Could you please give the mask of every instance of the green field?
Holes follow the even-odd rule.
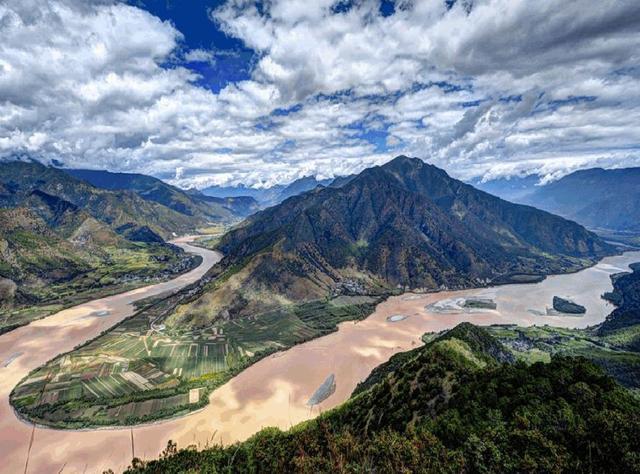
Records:
[[[23,416],[43,424],[71,428],[90,426],[132,424],[182,414],[205,405],[211,391],[248,366],[266,355],[335,330],[339,322],[363,318],[372,312],[378,299],[366,297],[341,297],[331,301],[320,301],[233,320],[217,322],[207,328],[195,330],[167,330],[163,323],[163,301],[159,301],[116,326],[110,331],[68,354],[59,357],[33,372],[13,390],[10,401]]]
[[[624,386],[636,393],[640,394],[640,353],[622,349],[614,343],[619,341],[615,336],[599,336],[591,329],[571,329],[543,326],[522,327],[506,325],[507,326],[490,326],[487,330],[511,351],[517,359],[530,363],[541,361],[548,362],[555,355],[581,357],[587,358],[602,368]],[[640,329],[637,325],[624,329],[628,333],[637,334]]]

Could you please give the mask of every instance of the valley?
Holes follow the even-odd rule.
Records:
[[[0,0],[0,474],[281,474],[579,474],[640,473],[640,67],[640,1],[469,0],[267,0]]]
[[[318,186],[241,220],[218,212],[234,203],[248,213],[252,205],[237,196],[227,200],[184,191],[143,175],[65,170],[28,163],[5,164],[3,204],[8,218],[2,227],[5,290],[13,288],[9,321],[29,324],[0,336],[3,409],[8,414],[0,428],[10,441],[8,447],[26,452],[25,470],[125,470],[132,458],[155,458],[168,443],[178,447],[224,445],[244,440],[265,427],[286,429],[343,405],[362,382],[435,342],[460,323],[473,323],[504,348],[505,361],[552,362],[560,355],[585,356],[633,392],[638,392],[640,357],[634,350],[635,328],[595,335],[594,330],[612,312],[634,321],[635,307],[624,303],[622,294],[634,289],[636,274],[612,278],[640,259],[640,251],[618,255],[619,249],[576,223],[531,207],[509,203],[471,187],[419,159],[401,156],[326,187]],[[205,234],[164,243],[169,236],[192,229]],[[480,367],[483,358],[455,343],[453,347]],[[120,288],[124,293],[61,309]],[[38,172],[45,176],[34,184],[23,178]],[[181,275],[170,281],[136,289],[130,288]],[[106,441],[111,449],[104,452],[98,447]],[[613,342],[627,338],[629,347]],[[19,318],[22,310],[33,317]]]
[[[621,256],[607,257],[595,266],[572,274],[550,276],[541,283],[502,286],[478,290],[468,290],[417,295],[412,293],[395,296],[378,305],[372,315],[361,321],[340,323],[338,331],[269,356],[251,366],[212,393],[208,405],[201,410],[188,416],[151,425],[98,431],[60,431],[40,427],[33,429],[8,412],[8,393],[25,374],[46,360],[98,334],[107,325],[124,315],[112,309],[110,315],[103,318],[77,317],[83,313],[106,309],[109,303],[93,304],[87,309],[61,313],[1,337],[17,337],[20,330],[32,331],[28,340],[9,353],[3,350],[1,360],[10,360],[17,351],[28,355],[28,347],[50,347],[49,351],[34,357],[17,356],[2,370],[8,376],[2,383],[4,448],[26,453],[30,439],[29,471],[66,469],[71,472],[84,470],[88,465],[98,471],[109,468],[120,470],[127,466],[132,456],[156,457],[171,438],[182,448],[192,444],[202,447],[220,442],[226,444],[246,438],[263,427],[276,426],[284,429],[341,403],[348,398],[353,390],[373,369],[396,353],[412,349],[422,344],[421,335],[426,332],[442,331],[464,321],[482,325],[496,324],[545,325],[581,328],[601,322],[612,309],[612,305],[598,296],[611,289],[610,275],[625,269],[629,264],[640,260],[640,254],[631,252]],[[449,314],[429,313],[425,307],[439,300],[473,296],[492,297],[498,309],[480,313]],[[587,308],[586,315],[579,317],[555,316],[537,316],[528,311],[548,306],[556,294],[569,296]],[[335,392],[315,407],[306,406],[309,399],[331,373],[335,378]],[[37,327],[45,324],[50,328],[60,324],[59,333],[65,334],[63,345],[50,330],[46,335]],[[203,253],[204,267],[212,263],[211,254],[204,250],[194,250]],[[15,455],[15,468],[23,470],[25,459]],[[137,290],[127,298],[151,296],[145,291]],[[409,317],[394,322],[387,319],[398,314]],[[151,293],[158,295],[167,290],[155,286]],[[186,274],[181,281],[193,281],[193,275]],[[181,357],[190,358],[185,346]],[[196,352],[189,348],[193,360]],[[135,441],[132,453],[132,437]]]
[[[34,371],[13,391],[11,400],[18,413],[27,420],[52,427],[72,429],[92,427],[132,425],[186,414],[207,406],[209,394],[243,370],[271,354],[336,331],[341,323],[366,318],[382,300],[410,289],[429,292],[479,287],[516,282],[541,282],[547,274],[574,272],[590,265],[616,250],[577,224],[537,210],[502,201],[451,178],[447,173],[418,159],[399,156],[383,166],[367,169],[339,188],[317,188],[253,215],[224,234],[223,225],[208,228],[216,233],[202,245],[221,250],[226,256],[198,282],[174,295],[154,301],[105,334]],[[547,312],[545,307],[522,308],[523,312]],[[501,302],[509,314],[521,311]]]

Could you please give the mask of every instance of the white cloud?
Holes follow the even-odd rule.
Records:
[[[256,51],[258,59],[250,79],[231,84],[216,94],[198,85],[197,75],[179,63],[216,62],[214,50],[184,50],[182,33],[144,10],[119,3],[73,0],[7,0],[0,5],[0,154],[31,152],[47,158],[59,158],[71,166],[140,171],[170,178],[183,186],[245,182],[263,185],[292,180],[305,174],[335,175],[354,172],[403,152],[428,159],[459,176],[514,174],[533,171],[554,175],[584,166],[637,164],[640,130],[640,3],[629,0],[555,2],[551,0],[491,0],[457,3],[449,10],[443,1],[398,1],[394,15],[381,16],[376,0],[358,2],[348,11],[334,12],[335,1],[272,0],[259,9],[249,0],[231,0],[211,14],[218,26]]]
[[[184,57],[187,62],[194,62],[215,63],[215,56],[213,52],[208,50],[200,49],[194,49],[185,53]]]

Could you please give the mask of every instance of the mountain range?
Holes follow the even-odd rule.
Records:
[[[599,232],[615,231],[636,235],[640,233],[640,168],[605,169],[593,168],[574,172],[548,184],[540,185],[540,177],[532,175],[518,178],[504,179],[475,183],[479,188],[515,202],[532,205],[575,221]]]
[[[95,291],[114,291],[147,281],[180,273],[196,264],[196,259],[185,255],[181,249],[164,243],[164,238],[196,229],[197,224],[208,222],[203,217],[189,216],[130,191],[114,191],[97,188],[60,170],[35,163],[13,161],[0,164],[0,313],[3,317],[0,323],[0,331],[22,324],[53,311],[96,295]]]
[[[442,170],[418,159],[401,156],[382,166],[366,169],[340,187],[317,188],[255,214],[226,234],[219,243],[219,248],[225,255],[216,280],[204,287],[196,300],[177,309],[168,324],[206,325],[214,318],[258,314],[280,307],[344,294],[355,295],[383,294],[402,289],[436,290],[483,286],[489,284],[536,280],[547,274],[571,271],[588,265],[614,249],[580,225],[532,207],[513,204],[478,190],[449,176]]]
[[[101,170],[69,169],[62,169],[66,173],[89,183],[97,188],[116,191],[130,191],[134,192],[144,199],[161,204],[179,213],[202,220],[209,220],[215,222],[234,222],[258,210],[257,202],[252,198],[247,196],[218,198],[205,195],[195,190],[186,191],[168,184],[161,180],[147,175],[128,173],[117,173]]]
[[[211,186],[202,190],[202,193],[209,196],[222,198],[246,196],[254,198],[262,207],[268,207],[279,203],[290,197],[312,190],[319,186],[330,186],[335,179],[318,179],[313,176],[306,176],[295,180],[287,185],[276,185],[266,188],[254,188],[243,185],[233,186]]]

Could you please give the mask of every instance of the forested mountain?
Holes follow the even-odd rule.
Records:
[[[164,238],[194,231],[198,225],[206,224],[206,220],[181,213],[159,203],[145,199],[132,191],[113,191],[98,188],[59,169],[32,162],[11,161],[0,164],[0,207],[4,208],[21,206],[36,191],[59,198],[83,210],[96,219],[115,229],[121,225],[133,223],[139,226],[147,226]]]
[[[257,209],[257,203],[250,198],[246,197],[239,199],[215,199],[197,192],[189,192],[170,185],[156,178],[147,175],[128,173],[117,173],[100,170],[63,169],[66,173],[83,180],[99,188],[111,190],[120,190],[133,191],[146,200],[156,202],[188,216],[215,221],[230,222],[246,216]]]
[[[0,332],[17,326],[73,303],[86,299],[97,291],[117,291],[147,281],[180,273],[197,263],[176,247],[165,244],[163,238],[194,229],[197,222],[160,204],[144,200],[133,192],[107,191],[96,188],[59,170],[34,163],[8,162],[0,165]]]
[[[219,246],[226,256],[222,264],[226,276],[208,287],[192,305],[180,308],[173,321],[203,324],[212,318],[263,312],[283,305],[319,299],[340,294],[376,294],[392,291],[398,287],[417,289],[461,288],[511,281],[527,281],[545,274],[575,270],[612,251],[611,247],[576,223],[527,206],[515,205],[485,193],[450,177],[442,170],[416,159],[399,157],[383,166],[367,169],[341,187],[318,188],[258,213],[224,236]]]
[[[509,363],[507,351],[483,329],[464,323],[418,349],[397,355],[377,369],[346,403],[286,432],[273,428],[264,429],[246,441],[225,448],[217,446],[200,451],[193,449],[178,451],[171,442],[160,460],[148,462],[134,460],[129,472],[361,472],[423,472],[427,473],[532,472],[634,472],[640,468],[640,452],[636,438],[640,425],[640,402],[585,359],[555,358],[550,362],[530,365]]]

